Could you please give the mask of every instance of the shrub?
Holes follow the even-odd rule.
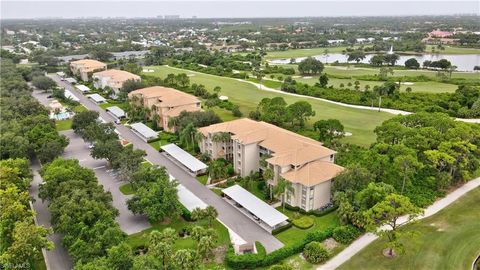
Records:
[[[191,213],[185,206],[181,205],[181,216],[187,221],[193,221],[192,216],[191,218]]]
[[[303,254],[304,256],[307,261],[313,264],[317,264],[325,261],[328,259],[329,255],[328,251],[326,250],[320,242],[314,242],[316,241],[312,242],[311,242],[304,247]]]
[[[256,250],[258,255],[265,256],[266,254],[266,250],[265,248],[260,242],[256,241],[255,244]]]
[[[357,238],[362,232],[360,229],[354,226],[350,225],[344,225],[346,226],[341,226],[334,229],[333,232],[333,238],[338,242],[344,244],[348,244]]]
[[[277,228],[273,230],[272,231],[272,235],[275,235],[288,229],[292,227],[292,225],[289,221],[288,224],[285,225],[281,227]]]
[[[313,241],[322,241],[332,236],[332,228],[328,228],[327,230],[323,231],[318,231],[308,234],[306,238],[301,241],[295,243],[290,245],[285,246],[266,255],[262,256],[262,254],[247,254],[236,256],[232,246],[228,250],[225,259],[227,266],[236,269],[249,269],[269,266],[279,262],[284,259],[298,253],[302,252],[305,246],[309,243]]]
[[[303,216],[299,218],[292,221],[293,225],[301,229],[307,229],[313,226],[314,224],[314,219],[311,217],[307,216]]]

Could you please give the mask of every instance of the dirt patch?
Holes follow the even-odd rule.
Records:
[[[338,242],[336,242],[333,238],[329,238],[325,240],[322,243],[325,248],[329,251],[331,251],[339,245]]]
[[[227,249],[226,246],[220,246],[215,249],[214,249],[213,253],[215,254],[215,258],[214,259],[215,263],[220,264],[222,264],[224,262],[225,254]]]
[[[164,220],[160,222],[160,224],[165,225],[167,225],[171,223],[171,219],[169,218],[165,218]]]
[[[389,258],[393,258],[396,257],[396,254],[394,250],[389,250],[391,249],[387,248],[385,249],[384,249],[382,253],[385,257]]]
[[[436,228],[438,232],[439,231],[441,232],[444,231],[448,228],[448,224],[444,222],[439,222],[441,223],[432,223],[430,224],[431,226]]]

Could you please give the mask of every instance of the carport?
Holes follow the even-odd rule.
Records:
[[[185,151],[181,148],[174,144],[168,144],[161,147],[161,151],[162,150],[170,157],[185,167],[192,173],[196,175],[206,172],[207,165],[191,155]]]
[[[260,226],[271,233],[273,229],[275,229],[281,226],[286,224],[288,217],[283,214],[257,197],[238,185],[234,185],[234,186],[221,190],[226,197],[228,202],[236,207],[241,212],[257,222]]]
[[[90,91],[90,88],[84,85],[76,85],[75,87],[80,91],[84,93]]]
[[[92,100],[97,104],[102,104],[107,102],[107,100],[105,98],[100,95],[95,93],[96,94],[87,95],[88,98]]]
[[[140,122],[129,125],[133,128],[132,129],[133,132],[146,142],[147,142],[150,140],[155,139],[158,137],[158,133],[153,130],[144,124]]]
[[[117,106],[112,106],[107,108],[106,107],[106,111],[118,119],[122,119],[125,118],[125,113],[122,109]]]

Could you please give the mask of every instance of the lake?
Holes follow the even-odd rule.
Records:
[[[480,54],[459,55],[445,54],[425,54],[421,55],[399,55],[400,57],[396,64],[403,65],[405,61],[411,58],[415,58],[419,62],[421,66],[425,60],[436,61],[442,59],[446,59],[450,61],[453,65],[457,66],[457,71],[473,71],[474,66],[480,66]],[[323,55],[312,56],[324,63],[332,63],[336,61],[343,63],[347,62],[348,56],[340,53],[332,53],[327,56]],[[268,61],[273,64],[286,64],[290,63],[290,59],[276,59]],[[365,59],[359,62],[364,63],[369,63],[371,57],[376,54],[367,54]],[[302,57],[300,58],[296,58],[297,63],[306,58]]]

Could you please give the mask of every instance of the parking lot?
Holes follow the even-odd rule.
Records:
[[[145,230],[151,226],[146,217],[141,215],[135,215],[129,210],[128,210],[126,202],[132,195],[125,195],[120,192],[119,187],[127,182],[118,178],[116,172],[108,168],[107,160],[95,160],[90,155],[90,150],[87,143],[79,136],[74,133],[72,129],[61,133],[69,138],[70,142],[65,151],[63,157],[66,158],[78,159],[81,166],[88,168],[93,169],[97,178],[98,178],[99,184],[103,185],[104,190],[110,192],[112,195],[114,207],[119,210],[119,215],[116,219],[123,231],[129,235],[135,233]]]

